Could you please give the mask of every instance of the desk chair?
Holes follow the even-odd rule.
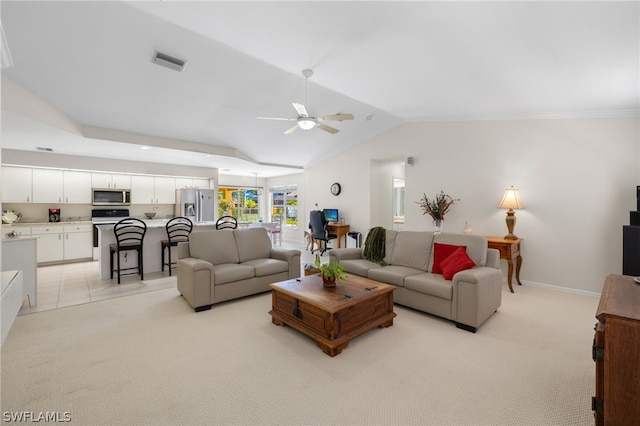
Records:
[[[117,279],[119,285],[121,282],[122,271],[136,270],[136,273],[129,273],[125,275],[139,274],[142,280],[144,280],[143,265],[143,242],[147,227],[145,223],[141,220],[133,218],[126,218],[121,220],[114,225],[114,232],[116,240],[116,244],[109,244],[110,254],[110,278],[113,279],[114,267],[114,262],[113,255],[115,254],[117,258]],[[134,249],[137,253],[137,267],[121,268],[121,252],[130,251]]]
[[[225,216],[220,217],[216,222],[216,229],[237,229],[238,225],[238,222],[236,218],[232,216],[225,215]]]
[[[189,237],[193,227],[191,220],[185,217],[175,217],[168,221],[165,227],[168,240],[161,240],[162,262],[162,271],[164,271],[165,264],[168,268],[170,277],[172,274],[172,269],[176,263],[172,262],[172,258],[171,247],[177,246],[179,242],[184,242],[189,241]],[[168,261],[165,261],[165,248],[168,252]]]
[[[312,246],[312,253],[320,251],[321,256],[328,249],[327,244],[330,240],[337,238],[337,235],[328,233],[327,222],[322,211],[320,210],[315,210],[310,212],[310,221],[309,226],[311,229],[311,235],[314,241],[317,240],[323,242],[319,249],[313,250]]]

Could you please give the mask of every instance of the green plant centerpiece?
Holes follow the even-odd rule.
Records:
[[[347,274],[345,272],[345,268],[336,261],[332,260],[328,263],[321,263],[319,256],[316,256],[315,265],[318,270],[323,281],[323,285],[326,287],[336,287],[336,280],[343,280],[347,278]]]

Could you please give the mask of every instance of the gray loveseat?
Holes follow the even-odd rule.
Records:
[[[397,286],[394,292],[394,302],[399,304],[454,321],[457,327],[474,332],[501,306],[502,286],[502,273],[499,267],[499,251],[489,248],[484,237],[460,234],[386,230],[385,261],[387,265],[383,266],[363,258],[363,248],[350,248],[334,249],[330,251],[330,258],[336,260],[346,268],[346,272]],[[434,259],[434,247],[436,243],[451,246],[466,246],[466,253],[476,265],[472,268],[455,273],[451,280],[446,280],[442,273],[433,273]]]
[[[300,277],[300,250],[277,248],[273,247],[265,228],[247,228],[231,230],[201,231],[191,233],[189,242],[178,243],[177,280],[177,289],[197,312],[210,309],[213,304],[253,294],[270,291],[269,284],[280,281]]]

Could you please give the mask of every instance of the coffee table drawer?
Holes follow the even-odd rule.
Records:
[[[323,335],[327,336],[327,321],[329,314],[316,307],[285,294],[281,293],[273,293],[273,310],[292,319],[294,318],[299,320],[307,327]]]

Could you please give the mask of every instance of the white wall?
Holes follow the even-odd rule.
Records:
[[[640,121],[638,117],[628,118],[569,119],[460,122],[407,123],[328,160],[305,170],[306,199],[306,216],[316,201],[322,207],[336,207],[354,229],[364,232],[379,221],[377,211],[367,211],[367,206],[376,206],[372,199],[381,196],[372,174],[387,160],[414,156],[414,166],[406,166],[406,217],[405,230],[431,230],[431,217],[424,216],[416,203],[425,192],[430,198],[441,190],[462,201],[452,207],[445,221],[444,230],[450,232],[462,232],[465,221],[470,221],[474,234],[503,236],[507,233],[504,210],[496,208],[506,188],[512,184],[519,189],[526,209],[517,211],[515,233],[526,240],[522,243],[523,264],[520,279],[531,283],[555,286],[589,292],[600,292],[606,274],[622,272],[622,226],[629,223],[629,211],[636,209],[635,187],[639,183]],[[335,181],[342,183],[343,193],[337,197],[330,196],[329,185]]]

